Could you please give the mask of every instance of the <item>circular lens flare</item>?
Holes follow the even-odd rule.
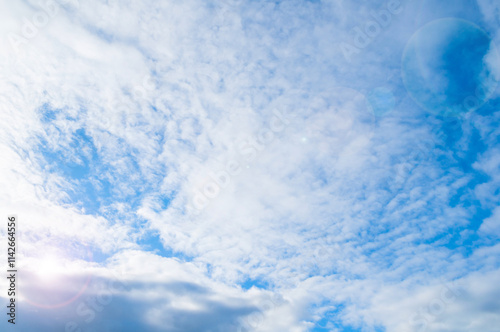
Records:
[[[64,251],[57,248],[52,248],[35,259],[30,269],[32,276],[37,283],[37,287],[30,296],[27,296],[29,292],[23,292],[23,298],[27,303],[40,308],[49,309],[60,308],[70,304],[76,300],[85,292],[89,285],[91,280],[91,273],[85,273],[82,277],[81,272],[82,263],[87,264],[92,261],[92,253],[89,247],[78,245],[79,249],[74,252],[68,248],[75,249],[75,245],[67,246]],[[72,289],[67,294],[61,295],[60,291],[64,291],[66,289]],[[57,296],[52,294],[60,294]]]

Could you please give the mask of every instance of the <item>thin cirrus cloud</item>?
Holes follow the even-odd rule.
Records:
[[[2,111],[0,125],[2,212],[17,214],[20,220],[20,285],[18,330],[50,331],[494,331],[500,323],[497,282],[499,270],[498,219],[498,50],[498,5],[493,1],[387,1],[374,4],[362,1],[220,2],[57,1],[0,3]],[[12,329],[3,319],[2,329]]]

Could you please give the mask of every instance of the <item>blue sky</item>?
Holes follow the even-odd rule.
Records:
[[[500,325],[500,176],[500,87],[500,6],[495,0],[281,1],[134,1],[31,0],[0,3],[0,91],[1,211],[20,217],[18,322],[14,328],[3,319],[0,323],[2,331],[194,331],[389,332],[496,331]],[[6,227],[0,227],[2,249],[6,246]],[[0,303],[7,303],[5,292],[0,292]],[[7,289],[7,280],[0,280],[0,288]]]

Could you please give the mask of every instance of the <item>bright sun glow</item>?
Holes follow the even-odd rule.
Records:
[[[52,279],[55,275],[61,272],[63,268],[63,264],[64,260],[62,258],[55,255],[46,255],[37,261],[35,273],[41,279],[45,281]]]

